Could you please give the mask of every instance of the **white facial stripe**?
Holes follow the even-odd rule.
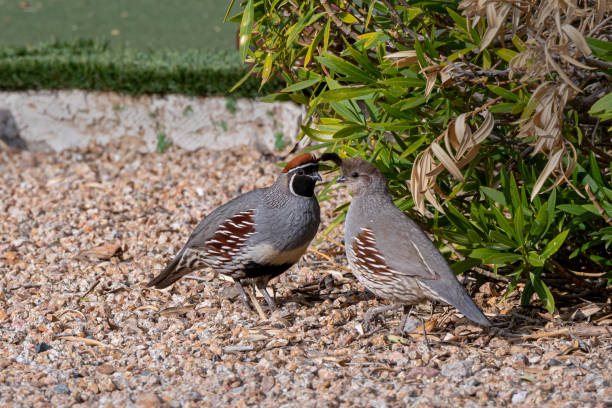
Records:
[[[290,173],[294,172],[299,169],[304,169],[311,166],[318,166],[319,163],[315,163],[309,162],[295,167],[289,170],[288,173]]]
[[[290,179],[289,182],[289,188],[291,193],[295,196],[297,196],[293,189],[293,184],[294,178],[296,175],[297,174],[292,174]]]

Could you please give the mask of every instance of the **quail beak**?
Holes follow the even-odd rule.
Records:
[[[346,182],[347,181],[344,175],[341,175],[337,177],[336,181],[340,183]]]
[[[316,173],[314,173],[311,177],[316,180],[318,181],[322,181],[322,178],[318,172]]]

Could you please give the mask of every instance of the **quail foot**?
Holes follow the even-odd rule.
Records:
[[[490,322],[469,296],[452,271],[445,259],[425,233],[407,216],[395,206],[385,178],[374,165],[360,158],[351,158],[340,161],[342,173],[338,180],[346,183],[353,196],[345,221],[345,245],[347,258],[351,269],[359,281],[369,290],[379,297],[390,300],[391,305],[371,309],[366,315],[365,326],[378,313],[404,305],[404,315],[398,331],[403,332],[408,306],[427,301],[442,301],[455,307],[469,319],[483,326],[490,326]]]
[[[313,153],[304,153],[293,158],[286,166],[273,185],[246,193],[215,209],[195,229],[185,245],[170,264],[147,284],[161,289],[168,287],[185,275],[202,268],[211,267],[217,272],[232,277],[243,300],[248,308],[248,299],[241,282],[248,280],[259,289],[271,309],[275,309],[275,303],[266,289],[268,282],[285,271],[299,260],[316,234],[320,220],[320,210],[314,191],[316,182],[321,179],[318,172],[320,160],[339,160],[336,155],[327,153],[319,158]]]

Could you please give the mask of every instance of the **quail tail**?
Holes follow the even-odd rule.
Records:
[[[163,289],[171,285],[182,277],[191,272],[192,270],[188,268],[180,267],[181,262],[183,255],[183,251],[181,251],[174,259],[171,263],[164,268],[160,273],[147,284],[147,287],[151,287],[153,286],[158,289]]]
[[[492,324],[463,288],[461,288],[462,290],[455,293],[456,294],[449,299],[446,299],[447,302],[453,306],[462,313],[465,317],[474,322],[482,326],[488,327]]]

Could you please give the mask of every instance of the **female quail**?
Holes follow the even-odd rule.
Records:
[[[345,245],[347,258],[352,271],[360,282],[375,295],[393,301],[395,305],[370,309],[366,316],[366,325],[373,316],[381,312],[398,306],[419,303],[429,300],[445,302],[455,307],[469,319],[483,326],[490,326],[490,322],[471,299],[455,276],[445,259],[427,236],[416,224],[395,206],[385,178],[374,165],[360,158],[352,158],[341,161],[342,176],[337,180],[346,182],[353,195],[345,222]],[[399,326],[402,332],[406,315]]]
[[[281,274],[300,259],[318,230],[320,219],[320,210],[314,191],[316,181],[321,179],[318,170],[320,160],[340,160],[335,154],[324,154],[320,159],[314,153],[304,153],[293,158],[286,166],[273,185],[246,193],[217,208],[199,223],[183,248],[166,268],[147,284],[161,289],[169,286],[185,275],[199,269],[210,267],[220,273],[231,276],[236,282],[236,286],[246,304],[248,300],[242,284],[242,280],[249,279],[259,288],[271,309],[275,308],[275,304],[266,289],[269,280]]]

